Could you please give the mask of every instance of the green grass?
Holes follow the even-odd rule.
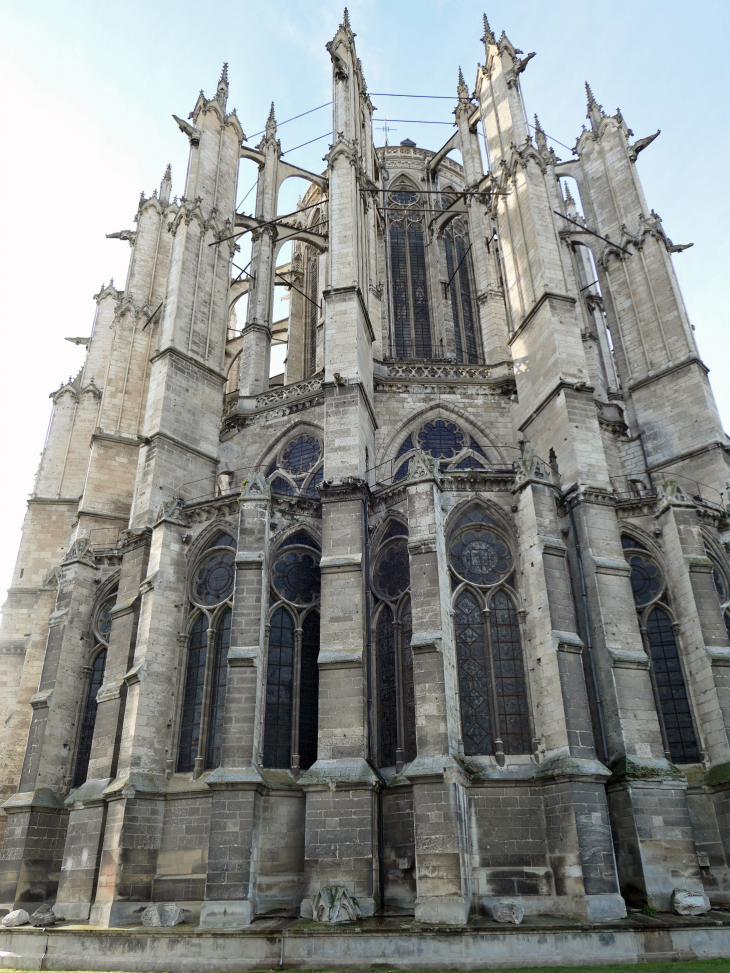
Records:
[[[636,964],[611,964],[567,966],[551,966],[508,968],[499,968],[499,973],[523,973],[528,970],[532,973],[584,973],[584,971],[601,971],[601,973],[730,973],[730,959],[712,959],[706,960],[646,963]],[[367,970],[363,967],[356,968],[338,967],[335,971],[321,968],[313,969],[297,969],[297,973],[352,973],[356,970]],[[378,964],[377,973],[398,973],[397,968]],[[452,973],[452,971],[412,970],[407,973]],[[31,971],[24,971],[0,969],[0,973],[31,973]],[[277,970],[267,970],[263,966],[260,973],[277,973]],[[66,973],[89,973],[89,971],[66,971]],[[483,973],[483,971],[470,971],[470,973]],[[103,971],[91,971],[91,973],[103,973]]]

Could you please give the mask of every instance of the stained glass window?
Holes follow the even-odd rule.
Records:
[[[471,507],[463,514],[459,518],[455,526],[456,532],[462,527],[468,524],[479,524],[495,526],[493,519],[487,513],[483,507],[477,505]]]
[[[321,550],[320,544],[307,532],[303,530],[299,530],[292,534],[279,546],[279,550],[289,547],[302,545],[311,547],[319,551]]]
[[[484,465],[478,461],[472,456],[467,456],[458,463],[455,468],[460,469],[484,469]]]
[[[86,781],[87,777],[97,713],[97,703],[96,696],[102,686],[107,652],[106,648],[102,648],[94,658],[91,669],[91,674],[80,732],[73,786],[78,787]]]
[[[672,759],[676,763],[697,763],[700,758],[695,735],[687,692],[676,642],[669,616],[660,609],[656,608],[651,611],[647,620],[647,626],[652,662],[667,740]]]
[[[644,606],[655,600],[661,592],[662,586],[662,578],[658,567],[648,559],[639,554],[627,558],[631,568],[630,580],[632,589],[637,606]]]
[[[299,733],[299,765],[302,770],[308,769],[317,759],[318,707],[319,672],[318,661],[320,638],[320,617],[318,612],[313,611],[306,616],[302,628],[300,688]]]
[[[724,577],[716,565],[713,564],[713,578],[719,600],[723,604],[728,600],[727,585]]]
[[[453,458],[464,446],[464,436],[455,424],[440,419],[425,424],[418,434],[418,440],[420,448],[435,458]]]
[[[308,305],[308,328],[309,376],[315,375],[317,368],[317,327],[319,311],[318,302],[318,270],[319,260],[318,256],[311,256],[309,262],[309,295],[310,301]]]
[[[397,459],[408,452],[413,450],[414,448],[411,435],[409,435],[404,441],[401,445],[397,453],[395,458]]]
[[[497,700],[499,736],[506,754],[525,754],[530,752],[530,730],[524,670],[517,614],[513,603],[504,591],[498,591],[491,600],[490,607],[491,642],[496,696]]]
[[[396,357],[430,357],[432,352],[431,343],[431,331],[422,215],[416,209],[419,200],[415,193],[402,191],[390,193],[390,204],[389,253],[391,269],[393,312],[393,325]]]
[[[97,619],[96,629],[99,636],[103,642],[108,643],[111,627],[111,610],[116,603],[117,593],[116,588],[111,597],[106,600],[102,606]]]
[[[633,550],[631,549],[646,551],[648,550],[642,543],[627,535],[622,535],[621,538],[622,548],[625,550]]]
[[[444,236],[449,283],[449,300],[451,305],[457,363],[477,363],[479,359],[471,285],[471,264],[468,246],[465,242],[465,232],[455,220],[446,230]]]
[[[406,478],[408,473],[410,462],[411,461],[407,460],[399,467],[395,474],[393,478],[393,482],[398,482]]]
[[[296,495],[297,493],[296,489],[286,480],[282,476],[278,476],[273,479],[271,486],[272,492],[285,495]]]
[[[467,756],[493,754],[493,742],[491,716],[490,691],[486,646],[480,607],[476,598],[471,592],[465,590],[458,596],[455,607],[455,625],[462,731],[465,752]]]
[[[273,583],[274,587],[281,597],[294,604],[305,606],[315,603],[319,598],[321,585],[319,568],[316,556],[308,551],[288,549],[276,557],[273,567]]]
[[[291,757],[291,745],[294,657],[294,623],[290,614],[283,608],[279,608],[273,614],[270,627],[268,651],[263,762],[266,767],[289,769]]]
[[[393,541],[379,551],[375,561],[374,576],[374,586],[379,596],[388,600],[395,600],[406,591],[410,583],[409,570],[409,559],[407,543],[406,539],[398,539]]]
[[[509,549],[505,542],[488,527],[475,526],[459,532],[450,547],[450,562],[455,572],[466,581],[480,585],[492,585],[504,578],[511,571],[512,561]]]
[[[291,442],[285,449],[282,457],[284,469],[295,476],[309,472],[320,460],[322,451],[321,443],[313,436],[301,435]]]
[[[212,548],[225,546],[235,548],[237,547],[237,542],[229,532],[223,532],[215,535],[205,546],[204,550],[208,550]]]
[[[381,540],[381,544],[393,537],[400,536],[408,537],[408,529],[406,525],[396,520],[391,520],[383,534]]]
[[[395,766],[397,745],[397,700],[395,631],[393,614],[389,606],[384,605],[378,617],[377,630],[377,665],[379,746],[380,766],[386,767]]]
[[[411,646],[412,630],[412,616],[410,599],[407,599],[401,611],[401,636],[402,680],[404,723],[405,736],[404,749],[406,762],[410,762],[415,759],[417,754],[416,739],[415,700],[413,670],[413,658]]]
[[[193,588],[196,602],[209,607],[225,600],[232,593],[234,582],[234,554],[230,551],[223,550],[209,555],[200,565],[196,572]]]
[[[227,661],[231,632],[231,609],[227,608],[220,617],[217,624],[215,647],[215,656],[212,674],[211,697],[206,763],[206,768],[215,768],[220,766],[223,729],[223,721],[228,669]]]
[[[319,497],[319,493],[317,487],[323,480],[323,467],[320,467],[315,473],[309,482],[305,491],[305,496],[317,499]]]
[[[177,770],[182,773],[193,771],[198,748],[206,662],[208,621],[207,616],[200,614],[190,630],[187,658],[186,673],[182,712]]]

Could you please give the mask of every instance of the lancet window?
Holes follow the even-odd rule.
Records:
[[[464,219],[460,217],[450,221],[443,235],[448,277],[448,300],[450,305],[454,332],[455,354],[457,363],[478,363],[480,359],[476,325],[476,312],[473,296],[473,273],[467,225]]]
[[[307,530],[299,529],[278,545],[271,567],[271,603],[268,635],[263,750],[263,766],[273,768],[290,769],[295,773],[309,768],[317,759],[318,701],[319,675],[318,665],[320,626],[320,545]]]
[[[725,567],[721,565],[715,557],[709,555],[713,563],[713,579],[720,603],[724,624],[730,641],[730,583]]]
[[[319,436],[304,432],[286,442],[278,451],[276,456],[267,469],[266,475],[270,482],[272,493],[291,496],[303,496],[315,499],[319,498],[317,487],[323,480],[323,446]]]
[[[403,441],[395,457],[394,465],[393,481],[397,482],[407,477],[411,460],[418,448],[437,461],[441,471],[452,471],[474,469],[490,469],[491,465],[484,450],[475,439],[463,431],[458,424],[448,419],[437,418],[429,420],[413,430]]]
[[[306,304],[307,337],[306,348],[307,375],[311,377],[317,372],[317,328],[319,317],[319,255],[312,251],[308,261],[307,274],[308,295],[309,300]],[[315,223],[320,222],[315,218]]]
[[[78,787],[86,781],[87,777],[97,714],[97,695],[103,684],[107,653],[107,648],[111,627],[111,610],[117,601],[117,586],[103,600],[95,613],[91,626],[97,643],[92,654],[88,681],[77,747],[73,786]]]
[[[514,558],[505,533],[483,507],[476,505],[460,515],[450,534],[449,560],[455,592],[454,611],[462,734],[466,756],[494,755],[501,764],[506,754],[530,754],[532,737],[527,682],[522,649],[522,640],[515,593],[510,584],[514,573]]]
[[[431,320],[429,306],[424,228],[424,201],[422,195],[411,189],[409,183],[404,183],[387,194],[388,240],[388,253],[391,283],[391,355],[397,358],[430,358],[432,354]]]
[[[669,606],[664,575],[655,557],[641,541],[627,535],[621,535],[624,555],[631,569],[630,580],[645,647],[650,659],[652,683],[666,751],[673,763],[694,763],[700,759],[696,733],[672,614]]]
[[[409,591],[410,583],[407,527],[396,520],[391,520],[382,533],[373,562],[372,575],[372,588],[375,598],[375,675],[377,703],[377,739],[378,761],[380,767],[395,767],[397,771],[416,757],[415,708],[412,653],[411,649],[412,619]]]
[[[196,776],[206,770],[220,766],[223,718],[227,679],[227,659],[231,633],[232,603],[234,589],[236,541],[231,533],[218,531],[208,542],[198,557],[192,572],[189,592],[191,605],[187,638],[183,694],[179,733],[177,771],[181,773],[194,772]]]

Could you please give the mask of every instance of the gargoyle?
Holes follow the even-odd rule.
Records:
[[[530,52],[526,57],[519,59],[515,59],[513,69],[515,74],[518,75],[524,71],[526,67],[530,60],[536,56],[536,52]]]
[[[661,130],[657,130],[657,132],[649,136],[639,139],[629,146],[629,154],[632,161],[635,161],[639,153],[651,144],[659,135]]]
[[[178,125],[181,131],[189,137],[192,142],[199,142],[201,133],[198,129],[191,125],[188,121],[184,120],[173,114],[172,116]]]
[[[345,81],[348,77],[348,73],[346,63],[339,55],[334,48],[333,42],[330,41],[325,45],[330,55],[335,68],[335,76],[337,80]]]
[[[136,231],[128,230],[124,230],[105,235],[107,239],[113,239],[126,240],[133,247],[136,237]]]

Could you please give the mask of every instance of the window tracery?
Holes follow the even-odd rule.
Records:
[[[230,645],[232,611],[231,607],[234,590],[236,540],[230,531],[219,531],[204,544],[191,573],[190,598],[192,602],[188,632],[177,755],[177,772],[199,774],[220,765],[223,721],[227,679],[227,658]]]
[[[450,534],[449,545],[449,562],[457,590],[454,606],[454,617],[462,732],[465,755],[494,755],[501,764],[505,755],[531,753],[531,733],[529,703],[519,621],[512,591],[505,586],[514,572],[514,560],[509,543],[494,520],[482,506],[474,505],[458,516]]]
[[[405,762],[409,762],[416,758],[415,706],[411,642],[412,632],[411,604],[409,595],[410,571],[407,541],[408,531],[406,525],[392,518],[381,533],[373,563],[372,574],[372,589],[376,599],[375,652],[378,759],[380,767],[395,767],[398,772]]]
[[[449,223],[443,235],[449,284],[448,295],[451,310],[454,333],[456,363],[478,363],[480,358],[475,319],[472,282],[473,274],[466,222],[463,218],[458,217]]]
[[[395,456],[393,482],[401,481],[407,477],[412,455],[419,449],[438,461],[439,468],[442,472],[469,469],[488,469],[490,465],[484,450],[472,437],[467,435],[456,422],[446,419],[439,418],[429,420],[408,434],[401,444]]]
[[[279,544],[271,568],[271,613],[268,637],[263,746],[263,766],[297,771],[307,769],[316,761],[317,755],[320,615],[317,607],[320,599],[320,545],[304,529],[296,531]]]
[[[420,194],[404,185],[388,193],[387,209],[393,331],[391,353],[398,358],[430,358],[432,353],[431,327],[426,266],[423,215],[424,202]]]
[[[267,469],[266,475],[271,484],[272,493],[291,496],[303,495],[318,500],[317,485],[323,481],[323,446],[320,438],[315,434],[302,433],[279,448],[276,456]]]
[[[712,552],[708,551],[707,552],[713,564],[713,581],[717,592],[724,623],[728,638],[730,641],[730,581],[724,567],[713,554]]]
[[[645,544],[624,533],[621,539],[624,555],[631,568],[630,581],[646,650],[650,660],[650,669],[657,710],[668,757],[675,763],[693,763],[699,761],[700,755],[681,658],[669,609],[664,577],[659,565]]]

